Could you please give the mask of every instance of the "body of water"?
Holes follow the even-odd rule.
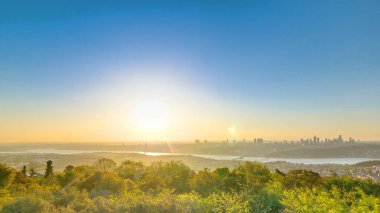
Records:
[[[350,165],[365,161],[380,160],[380,159],[370,158],[308,158],[277,158],[255,157],[247,157],[227,155],[205,155],[199,154],[177,153],[168,153],[152,152],[130,151],[109,151],[87,150],[71,150],[49,149],[40,149],[36,150],[31,150],[15,152],[0,152],[6,154],[19,154],[23,153],[36,154],[62,154],[66,155],[73,154],[96,153],[115,153],[138,154],[142,154],[148,156],[170,156],[177,155],[175,156],[184,155],[198,157],[209,159],[218,160],[229,160],[252,161],[265,163],[270,162],[275,162],[282,161],[291,163],[304,164],[346,164]]]

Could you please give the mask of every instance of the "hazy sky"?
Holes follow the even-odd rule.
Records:
[[[266,139],[297,139],[317,135],[321,137],[334,137],[340,134],[366,140],[379,140],[380,134],[380,1],[373,0],[279,1],[135,1],[131,3],[116,1],[106,4],[102,1],[25,1],[0,2],[0,141],[73,141],[174,140],[245,138],[262,137]],[[152,113],[164,113],[165,127],[157,131],[151,131],[139,127],[139,119],[149,123],[139,109],[156,107],[160,109]]]

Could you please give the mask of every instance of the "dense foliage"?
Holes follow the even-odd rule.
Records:
[[[142,162],[125,161],[118,166],[110,159],[102,159],[95,162],[93,166],[67,166],[63,172],[53,171],[53,162],[48,160],[45,174],[40,175],[31,168],[28,173],[25,166],[19,171],[0,163],[0,212],[24,213],[35,212],[100,212],[104,213],[111,212],[380,212],[380,185],[369,180],[361,180],[350,177],[322,177],[317,173],[306,170],[293,170],[285,174],[278,170],[272,174],[264,164],[247,162],[232,170],[225,168],[220,168],[213,171],[206,169],[196,172],[181,162],[156,162],[146,166]]]

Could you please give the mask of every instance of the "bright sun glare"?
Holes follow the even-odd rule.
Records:
[[[155,102],[149,101],[151,102],[145,102],[137,106],[135,113],[135,120],[137,125],[140,130],[147,132],[157,132],[162,131],[168,127],[169,121],[169,116],[167,108],[161,103],[159,102]]]

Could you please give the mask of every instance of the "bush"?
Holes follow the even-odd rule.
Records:
[[[307,187],[311,189],[313,188],[321,185],[322,180],[319,174],[309,170],[291,170],[286,174],[284,182],[284,186],[288,189],[290,189],[300,187]]]
[[[130,179],[136,181],[140,181],[144,172],[145,168],[144,164],[141,162],[136,162],[128,160],[123,162],[122,162],[120,166],[116,169],[116,173],[121,177],[125,179]]]
[[[141,185],[142,189],[146,191],[151,190],[156,190],[160,191],[164,189],[174,189],[178,193],[189,192],[190,190],[189,180],[193,175],[193,171],[187,166],[181,162],[176,162],[172,161],[167,163],[159,162],[154,163],[146,168],[146,170],[143,176],[141,181]]]
[[[252,191],[257,191],[262,189],[271,181],[272,177],[268,167],[261,163],[257,163],[247,162],[245,164],[241,165],[232,172],[236,175],[235,179],[236,177],[237,184],[240,189],[248,189]]]
[[[55,209],[53,205],[46,201],[35,197],[20,197],[22,198],[17,198],[15,201],[4,205],[2,211],[2,212],[7,213],[36,213],[34,212],[43,213],[50,213],[55,211]]]
[[[16,172],[14,169],[7,166],[3,164],[0,164],[0,189],[2,188],[4,189],[8,187],[12,182],[15,176]]]
[[[115,194],[119,194],[127,190],[127,182],[123,179],[113,173],[103,172],[96,172],[95,174],[91,176],[87,179],[80,183],[79,187],[80,189],[84,189],[88,191],[90,195],[90,197],[103,196],[109,196]]]
[[[205,199],[205,202],[208,208],[213,212],[231,212],[242,213],[249,212],[249,204],[247,200],[245,200],[243,196],[236,193],[227,193],[223,192],[218,194],[213,194],[209,196]]]

